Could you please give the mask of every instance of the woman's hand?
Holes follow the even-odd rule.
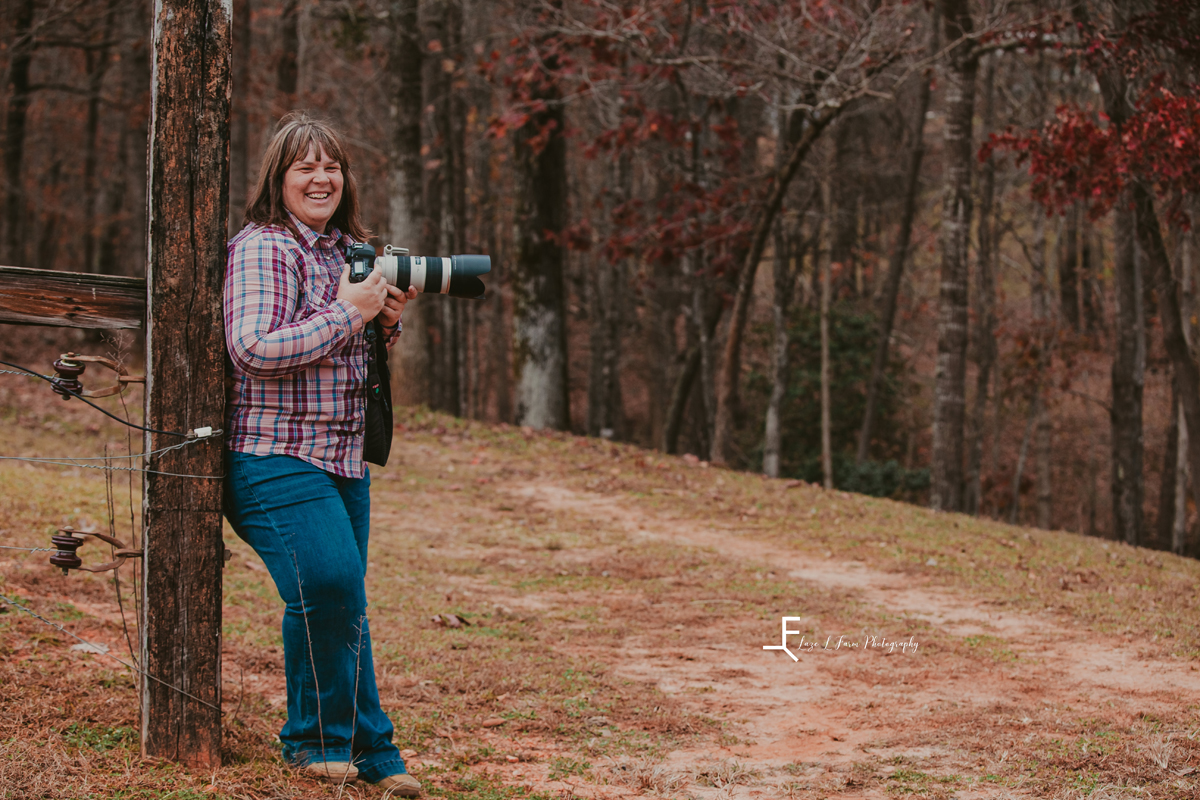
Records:
[[[349,280],[349,265],[346,265],[341,275],[336,299],[345,299],[352,303],[359,311],[365,322],[375,318],[384,306],[389,294],[388,285],[383,277],[381,270],[377,267],[361,282],[352,284]]]
[[[394,328],[398,325],[407,302],[416,297],[417,291],[414,286],[409,286],[407,292],[401,290],[397,287],[387,285],[387,297],[377,319],[387,328]]]

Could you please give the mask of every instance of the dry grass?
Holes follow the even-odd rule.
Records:
[[[692,796],[685,790],[692,782],[691,776],[683,772],[671,769],[662,763],[651,759],[627,760],[616,763],[608,769],[605,777],[609,783],[630,788],[636,792],[666,797]]]
[[[771,541],[815,559],[849,559],[1019,608],[1052,611],[1062,622],[1142,640],[1144,654],[1194,657],[1200,650],[1196,606],[1200,572],[1195,562],[1075,536],[1032,531],[710,468],[621,445],[411,412],[404,417],[393,467],[373,471],[374,523],[368,588],[379,686],[402,748],[413,750],[431,797],[507,798],[566,791],[546,784],[558,779],[664,797],[738,789],[763,781],[783,796],[804,797],[868,791],[944,796],[969,787],[1068,797],[1192,797],[1185,771],[1200,761],[1196,709],[1137,714],[1122,708],[1046,708],[1030,717],[1027,706],[933,709],[907,720],[890,745],[944,747],[970,756],[942,766],[863,755],[854,767],[828,764],[813,774],[761,773],[740,758],[714,757],[685,772],[663,760],[673,750],[717,752],[729,724],[644,681],[625,677],[600,655],[641,637],[658,641],[660,651],[687,659],[689,633],[712,625],[777,626],[779,614],[803,607],[811,634],[895,622],[885,609],[866,606],[850,592],[775,577],[711,550],[640,539],[611,518],[534,503],[516,488],[548,482],[615,501],[639,514]],[[299,778],[279,764],[274,736],[283,720],[279,599],[253,553],[227,531],[234,557],[225,571],[225,706],[228,713],[223,769],[204,776],[137,756],[137,697],[128,671],[101,657],[70,651],[72,640],[12,610],[0,615],[0,798],[231,798],[334,797],[337,791]],[[0,461],[0,545],[45,546],[53,527],[102,525],[108,516],[103,474]],[[113,584],[103,576],[57,576],[38,555],[0,553],[0,590],[122,654],[124,639]],[[71,406],[47,403],[0,382],[0,415],[7,433],[4,454],[93,454],[126,441],[122,429]],[[894,668],[896,676],[920,685],[951,671],[987,667],[1015,676],[1025,668],[1001,638],[967,642],[918,619],[903,621],[922,643],[921,655]],[[850,662],[824,671],[820,679],[871,686],[874,666]],[[127,537],[129,507],[141,503],[116,483],[117,536]],[[856,729],[872,729],[878,710],[859,705],[847,722]],[[454,614],[472,624],[455,630],[429,621],[438,614]],[[343,797],[378,797],[373,787],[352,786]],[[126,613],[132,625],[132,588],[125,582]]]

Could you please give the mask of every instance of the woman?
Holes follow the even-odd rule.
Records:
[[[283,120],[269,145],[246,214],[247,225],[230,243],[224,298],[227,349],[232,360],[234,382],[228,406],[225,513],[236,533],[260,554],[286,604],[282,627],[287,688],[287,720],[280,734],[285,759],[309,774],[338,781],[362,779],[384,786],[395,797],[417,797],[421,785],[409,775],[392,739],[393,727],[380,706],[374,673],[364,585],[368,542],[370,477],[362,458],[366,392],[366,323],[377,319],[390,346],[397,339],[404,304],[417,293],[389,287],[377,270],[361,283],[349,283],[344,245],[369,238],[360,220],[356,186],[345,147],[330,126],[298,113]]]

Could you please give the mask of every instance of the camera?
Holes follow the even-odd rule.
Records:
[[[409,250],[386,245],[382,256],[377,256],[375,248],[368,244],[353,244],[346,247],[346,257],[350,267],[349,281],[360,282],[366,279],[375,266],[379,266],[384,278],[389,284],[406,290],[410,285],[420,292],[444,293],[455,297],[471,299],[484,299],[486,290],[480,276],[490,272],[490,255],[454,255],[447,257],[409,256]]]

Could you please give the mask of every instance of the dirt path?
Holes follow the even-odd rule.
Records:
[[[1188,662],[1142,657],[1138,643],[1070,627],[1043,616],[1015,612],[915,582],[911,576],[875,571],[859,563],[817,559],[772,543],[643,511],[612,497],[541,482],[512,487],[513,497],[537,508],[603,518],[619,525],[633,543],[663,542],[707,549],[760,571],[770,580],[808,583],[845,592],[874,613],[883,612],[895,621],[888,631],[847,630],[847,642],[859,643],[872,634],[893,641],[921,641],[903,630],[906,621],[921,622],[946,636],[987,643],[998,659],[940,657],[930,660],[897,650],[838,647],[836,641],[820,641],[816,650],[805,651],[798,635],[788,640],[799,661],[761,647],[781,643],[780,618],[747,620],[715,614],[701,627],[689,629],[664,613],[662,626],[644,623],[660,615],[643,613],[639,631],[614,646],[572,645],[572,649],[602,660],[630,679],[652,682],[696,711],[728,721],[714,746],[673,752],[657,773],[642,765],[642,789],[688,785],[693,795],[731,797],[798,796],[812,790],[831,797],[885,797],[887,787],[930,794],[959,797],[1009,797],[1030,795],[985,782],[1009,753],[969,744],[1000,726],[1017,731],[1025,742],[1054,735],[1080,716],[1100,711],[1145,716],[1200,703],[1200,673]],[[1164,764],[1187,775],[1188,766],[1170,763],[1171,744],[1163,740]],[[712,610],[722,598],[696,598],[695,605]],[[546,606],[547,596],[526,596],[524,602]],[[789,612],[802,618],[790,627],[804,629],[804,608]]]

